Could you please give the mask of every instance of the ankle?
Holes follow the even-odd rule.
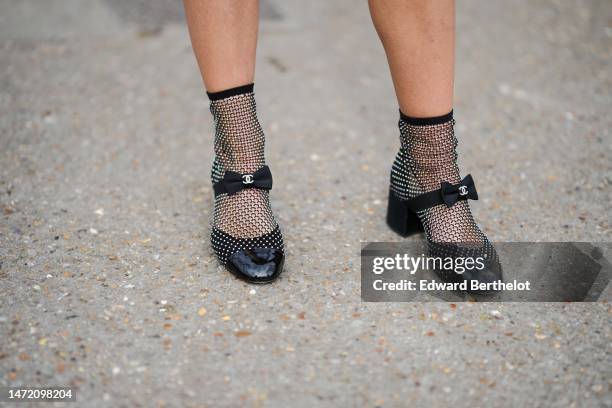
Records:
[[[400,111],[400,120],[398,124],[400,131],[400,143],[410,156],[441,160],[447,156],[449,160],[454,160],[457,143],[454,133],[454,126],[453,111],[441,116],[428,118],[415,118],[407,116]]]
[[[210,108],[215,124],[215,148],[216,160],[224,169],[243,173],[256,171],[265,164],[264,153],[265,136],[257,118],[256,107],[252,84],[242,86],[208,94],[211,101]]]
[[[453,110],[447,114],[441,116],[425,118],[417,118],[408,116],[400,112],[399,126],[400,130],[400,142],[406,158],[406,166],[412,179],[425,191],[439,188],[440,182],[445,181],[455,183],[461,179],[457,165],[457,140],[454,134],[454,127]]]

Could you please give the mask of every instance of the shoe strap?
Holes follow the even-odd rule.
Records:
[[[243,174],[229,170],[225,172],[223,179],[213,185],[215,196],[222,194],[232,195],[246,188],[255,188],[269,190],[272,188],[272,175],[269,166],[265,165],[253,173],[247,173]]]
[[[407,208],[414,212],[417,212],[443,204],[450,208],[458,201],[467,199],[478,200],[478,196],[472,176],[469,174],[457,184],[452,184],[445,181],[441,183],[441,188],[437,190],[431,191],[417,196],[411,199],[405,201]]]

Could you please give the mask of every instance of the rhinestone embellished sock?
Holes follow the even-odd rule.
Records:
[[[403,115],[399,122],[401,147],[393,167],[391,187],[400,197],[406,200],[439,188],[442,181],[457,184],[460,180],[456,151],[457,141],[454,135],[452,112],[443,117],[426,120],[413,119]],[[440,205],[421,211],[419,217],[423,224],[429,241],[451,243],[466,243],[483,244],[487,239],[475,223],[467,200],[458,202],[450,208]]]
[[[227,170],[244,174],[253,173],[265,165],[264,152],[265,137],[257,118],[255,101],[252,84],[209,95],[211,100],[210,107],[214,120],[215,128],[215,157],[211,174],[213,183],[219,182]],[[272,212],[269,200],[269,191],[251,188],[242,190],[232,195],[220,194],[216,196],[212,224],[213,228],[212,239],[213,246],[222,263],[225,263],[232,252],[238,249],[249,249],[255,247],[275,248],[282,249],[282,237]]]

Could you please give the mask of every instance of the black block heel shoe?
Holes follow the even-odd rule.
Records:
[[[389,192],[387,218],[387,224],[392,230],[403,237],[407,237],[415,234],[424,232],[424,228],[417,214],[407,209],[405,202],[391,190]]]
[[[264,135],[256,115],[256,108],[252,84],[214,93],[208,93],[211,102],[210,107],[215,123],[215,156],[211,176],[214,188],[215,202],[211,236],[212,246],[220,262],[235,276],[250,283],[271,283],[281,274],[284,263],[284,245],[281,231],[273,215],[269,200],[269,192],[272,187],[272,174],[264,159]]]
[[[444,259],[450,258],[455,262],[439,264],[434,270],[443,281],[463,283],[467,291],[478,294],[494,293],[491,283],[503,281],[502,269],[494,247],[474,222],[467,200],[478,200],[478,195],[471,174],[460,180],[457,163],[456,140],[453,129],[454,123],[452,112],[441,117],[425,119],[410,118],[402,114],[399,122],[401,147],[392,166],[387,216],[387,223],[392,230],[405,237],[425,231],[429,256]],[[477,266],[467,270],[456,261],[460,258],[473,258]]]

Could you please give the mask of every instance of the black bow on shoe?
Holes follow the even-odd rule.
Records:
[[[465,199],[469,199],[478,200],[478,195],[471,175],[467,175],[456,185],[446,182],[441,182],[441,189],[430,191],[425,193],[404,201],[407,208],[413,212],[421,211],[435,206],[445,204],[448,208],[455,204],[458,200]]]
[[[478,200],[478,195],[471,175],[468,175],[463,178],[459,184],[453,184],[446,182],[442,182],[440,191],[443,203],[444,202],[448,208],[453,205],[460,199],[467,199]]]
[[[245,188],[255,188],[269,190],[272,188],[272,175],[268,166],[263,166],[255,172],[251,174],[243,174],[227,170],[222,180],[214,184],[214,189],[215,195],[226,193],[231,196]]]

